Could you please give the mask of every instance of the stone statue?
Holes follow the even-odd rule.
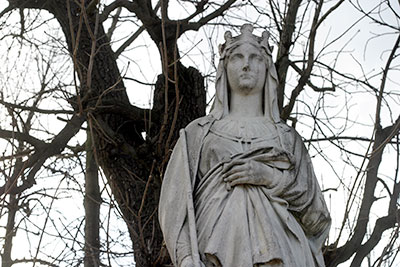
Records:
[[[269,33],[264,32],[260,38],[252,34],[253,26],[244,24],[240,35],[234,38],[229,31],[225,35],[226,43],[220,46],[220,61],[217,74],[215,100],[210,114],[193,121],[183,130],[171,156],[163,181],[159,207],[159,217],[167,248],[174,265],[187,267],[198,266],[248,267],[252,266],[321,267],[324,263],[321,248],[330,228],[330,217],[314,173],[310,158],[300,136],[280,119],[277,104],[277,76],[268,42]]]

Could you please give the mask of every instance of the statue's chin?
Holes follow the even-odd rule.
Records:
[[[241,84],[239,87],[240,94],[241,93],[247,95],[251,93],[253,90],[254,86],[249,84]]]

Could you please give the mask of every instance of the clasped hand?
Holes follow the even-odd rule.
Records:
[[[262,185],[271,188],[274,186],[276,181],[278,177],[274,177],[274,168],[271,167],[263,163],[249,159],[239,159],[237,160],[233,160],[223,166],[222,174],[223,181],[227,183],[227,189],[230,190],[233,186],[246,184],[255,185]]]

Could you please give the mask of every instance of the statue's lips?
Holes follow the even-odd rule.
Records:
[[[241,74],[239,77],[242,79],[250,79],[254,78],[253,75],[245,73],[246,74]]]

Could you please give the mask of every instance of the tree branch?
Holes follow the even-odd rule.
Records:
[[[309,143],[311,142],[315,142],[330,141],[341,140],[358,141],[371,142],[371,140],[370,138],[353,136],[331,136],[329,137],[307,139],[303,141]],[[391,141],[388,143],[393,144],[398,144],[398,142],[396,141]],[[373,140],[372,140],[373,143],[375,141]]]
[[[318,22],[316,26],[318,28],[330,14],[340,6],[344,1],[345,0],[340,0],[340,1],[336,3],[337,4],[333,6],[322,16],[321,17]]]
[[[116,58],[118,58],[121,53],[131,44],[138,38],[143,31],[145,31],[145,27],[142,25],[139,29],[120,46],[115,53]],[[156,6],[153,11],[156,13],[160,7],[160,2],[159,0]]]
[[[307,85],[311,87],[315,92],[324,92],[329,91],[334,92],[336,89],[334,85],[331,87],[318,87],[313,84],[310,80],[309,78],[306,83],[307,83]],[[301,76],[307,75],[295,64],[295,63],[289,60],[289,63],[292,68]],[[314,62],[315,64],[315,61]]]
[[[32,145],[37,149],[47,144],[45,142],[34,137],[30,135],[25,133],[17,132],[6,130],[0,129],[0,138],[7,139],[16,139],[19,141],[26,142]]]
[[[37,262],[35,263],[41,264],[52,267],[57,267],[59,266],[48,261],[35,258],[33,259],[17,259],[12,261],[13,264],[30,263]]]
[[[104,22],[112,12],[116,9],[123,7],[132,12],[134,11],[135,5],[134,3],[127,0],[117,0],[111,3],[111,4],[104,7],[103,11],[100,16],[100,23]]]
[[[374,229],[369,239],[361,246],[357,248],[356,254],[350,266],[351,267],[359,267],[364,259],[375,247],[381,239],[383,232],[395,226],[395,225],[400,214],[400,210],[397,210],[395,213],[387,215],[386,217],[379,218],[376,222]]]
[[[195,22],[189,22],[185,20],[179,21],[179,22],[182,26],[182,28],[179,36],[183,34],[185,32],[189,30],[197,30],[202,26],[206,24],[210,21],[223,14],[227,9],[231,7],[236,0],[229,0],[216,10],[208,15],[200,19],[199,21]]]
[[[196,16],[200,14],[206,10],[205,6],[208,2],[208,0],[201,0],[201,1],[197,3],[195,12],[194,12],[189,16],[186,18],[182,20],[182,23],[187,23]]]
[[[85,121],[86,117],[82,116],[74,115],[71,119],[65,126],[56,136],[51,142],[41,146],[36,151],[33,155],[31,155],[27,161],[21,164],[22,166],[21,170],[15,172],[22,176],[23,172],[29,168],[28,174],[20,186],[14,188],[10,193],[15,194],[21,193],[28,188],[32,187],[35,182],[35,177],[36,173],[40,170],[44,163],[49,157],[59,154],[66,146],[69,141],[80,129],[83,122]],[[3,185],[5,186],[0,187],[0,195],[4,194],[7,187],[7,185]]]
[[[156,14],[147,1],[143,0],[130,1],[126,0],[116,0],[109,5],[104,8],[103,12],[100,16],[100,22],[104,22],[107,18],[111,12],[120,7],[124,7],[131,12],[135,13],[138,18],[142,21],[145,26],[153,25],[153,23],[158,23],[159,19]]]
[[[372,206],[376,199],[374,196],[376,185],[378,181],[378,171],[382,158],[384,148],[395,135],[399,133],[400,127],[400,116],[394,124],[383,129],[378,127],[376,130],[375,139],[372,152],[370,156],[369,162],[366,168],[367,172],[363,196],[361,197],[362,201],[357,218],[356,225],[353,232],[353,236],[341,247],[336,250],[336,255],[329,266],[336,266],[341,263],[347,261],[355,252],[356,254],[365,236],[370,216],[370,211]]]
[[[43,9],[47,9],[48,1],[29,0],[8,0],[9,4],[9,11],[16,8],[20,8],[24,9],[24,8]]]
[[[9,5],[0,12],[0,18],[6,14],[16,8],[12,5]]]
[[[165,23],[169,23],[170,19],[169,20],[168,12],[169,0],[160,0],[161,2],[161,17],[163,21],[164,19]]]
[[[377,105],[375,122],[376,126],[380,126],[380,119],[381,103],[383,98],[383,94],[387,78],[387,75],[389,71],[391,63],[395,57],[396,52],[399,47],[400,41],[400,33],[393,47],[386,63],[385,67],[383,71],[382,79],[379,92]]]
[[[14,109],[20,109],[25,111],[29,111],[36,112],[43,114],[73,114],[76,113],[72,110],[47,110],[38,108],[34,106],[28,107],[30,106],[15,104],[6,102],[2,100],[0,100],[0,104],[2,104],[7,107]]]
[[[304,86],[308,81],[310,77],[315,61],[314,56],[314,51],[315,41],[318,25],[318,19],[322,9],[323,1],[320,1],[316,8],[310,33],[309,38],[309,46],[308,51],[307,66],[299,80],[298,84],[292,92],[289,102],[283,109],[281,113],[281,119],[286,120],[290,115],[291,111],[292,111],[296,100],[301,91],[304,90]]]
[[[150,109],[144,109],[137,107],[133,105],[127,105],[123,103],[104,101],[102,101],[101,105],[99,105],[94,108],[94,112],[97,113],[112,113],[117,114],[126,118],[130,120],[138,122],[142,122],[147,121],[146,117],[148,117],[151,111]],[[154,114],[153,116],[153,120],[157,121],[157,116],[156,118]]]
[[[295,29],[295,23],[297,15],[298,10],[302,0],[291,0],[288,5],[288,10],[284,18],[282,28],[280,32],[280,37],[276,65],[277,72],[279,81],[277,90],[278,98],[278,107],[281,112],[283,108],[283,103],[287,72],[289,65],[289,51],[293,44],[292,40]]]

